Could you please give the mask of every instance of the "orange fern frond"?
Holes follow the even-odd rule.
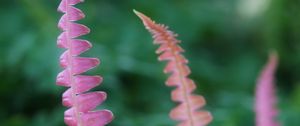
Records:
[[[145,26],[153,36],[154,40],[154,44],[160,44],[160,46],[155,53],[161,54],[158,59],[160,61],[168,61],[167,65],[164,70],[164,73],[169,74],[171,76],[167,79],[166,84],[168,86],[176,86],[177,88],[171,92],[171,96],[173,101],[180,102],[180,105],[175,108],[170,112],[170,116],[173,120],[180,121],[179,126],[204,126],[208,124],[212,121],[212,115],[207,111],[198,109],[202,108],[206,103],[204,97],[192,93],[196,88],[195,82],[188,77],[191,72],[189,67],[187,66],[188,60],[181,53],[185,51],[177,44],[181,42],[176,39],[176,35],[165,26],[160,24],[157,24],[148,17],[141,13],[136,11],[134,11],[139,17],[143,22]]]

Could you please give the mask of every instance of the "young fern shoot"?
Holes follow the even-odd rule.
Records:
[[[83,25],[74,22],[86,17],[85,16],[82,11],[73,6],[83,1],[84,0],[62,0],[57,10],[64,14],[59,21],[58,26],[63,32],[59,36],[57,42],[58,47],[68,49],[60,56],[60,66],[65,69],[57,75],[57,85],[69,87],[63,94],[63,105],[70,108],[65,111],[64,118],[65,123],[69,126],[103,126],[109,123],[113,118],[113,114],[108,110],[93,110],[106,99],[106,93],[101,91],[91,92],[88,93],[86,92],[95,87],[101,83],[102,79],[100,76],[79,75],[95,67],[99,64],[99,60],[96,58],[90,58],[80,57],[79,55],[87,50],[92,47],[91,43],[87,40],[77,39],[77,38],[90,32],[89,28]]]
[[[154,44],[160,44],[159,48],[156,52],[157,54],[161,54],[158,59],[161,61],[168,61],[167,65],[164,70],[164,73],[169,74],[171,76],[167,79],[166,84],[168,86],[176,86],[177,88],[171,92],[171,96],[173,101],[180,102],[180,105],[173,109],[170,113],[170,117],[174,120],[179,121],[178,126],[205,126],[209,124],[212,120],[212,115],[207,111],[198,109],[202,108],[206,104],[205,100],[202,96],[193,94],[192,93],[196,88],[195,84],[188,76],[191,71],[187,65],[188,61],[182,54],[184,50],[177,44],[181,42],[176,39],[176,35],[165,26],[160,24],[157,24],[148,17],[141,13],[136,11],[134,11],[137,15],[143,22],[146,28],[153,36],[154,40]]]
[[[269,57],[269,61],[268,62],[262,71],[260,77],[258,78],[256,90],[255,108],[256,114],[256,126],[279,126],[279,124],[276,120],[277,115],[278,111],[275,107],[276,101],[275,89],[274,80],[274,73],[275,73],[278,62],[278,58],[276,53],[271,53]]]

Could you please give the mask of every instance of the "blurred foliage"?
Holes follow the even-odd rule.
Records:
[[[168,116],[169,110],[177,104],[170,101],[170,88],[163,85],[166,77],[161,71],[165,64],[157,62],[154,50],[158,47],[152,45],[152,40],[149,34],[144,28],[139,19],[133,14],[132,9],[137,9],[157,21],[168,25],[179,35],[179,39],[183,41],[182,45],[186,51],[185,55],[190,60],[189,64],[193,72],[191,76],[198,84],[198,88],[196,92],[205,96],[207,100],[207,108],[214,114],[214,121],[209,126],[254,126],[253,100],[256,77],[266,61],[268,53],[271,49],[276,49],[280,56],[280,65],[276,76],[278,90],[280,114],[279,121],[285,126],[298,126],[300,122],[300,30],[300,0],[294,0],[153,0],[86,0],[84,4],[77,5],[88,15],[85,19],[79,22],[85,24],[91,28],[92,32],[84,37],[92,42],[94,47],[83,55],[91,57],[100,57],[102,64],[87,74],[101,74],[106,80],[95,90],[103,90],[108,92],[108,100],[98,109],[105,108],[111,109],[115,115],[115,120],[108,126],[171,126],[175,124]],[[56,11],[60,0],[0,0],[0,97],[1,101],[0,108],[0,126],[63,126],[63,113],[65,109],[61,104],[61,94],[66,89],[55,85],[55,79],[57,74],[61,69],[58,64],[58,59],[63,50],[56,47],[56,39],[60,32],[56,25],[61,14]]]

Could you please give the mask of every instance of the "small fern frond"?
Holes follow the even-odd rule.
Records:
[[[164,70],[164,73],[171,75],[166,82],[166,86],[176,86],[177,88],[171,92],[171,96],[173,101],[180,102],[180,105],[173,109],[170,113],[170,117],[175,120],[180,122],[177,126],[204,126],[209,124],[212,120],[212,115],[207,111],[198,109],[202,108],[206,104],[205,100],[202,96],[193,94],[192,93],[196,88],[194,81],[187,77],[191,72],[187,65],[188,61],[181,53],[185,51],[177,44],[181,42],[175,38],[177,36],[165,26],[160,24],[157,24],[148,17],[141,13],[136,11],[134,11],[137,15],[143,22],[145,26],[153,36],[155,44],[160,44],[160,46],[155,53],[161,54],[158,59],[161,61],[168,61],[167,65]]]
[[[77,39],[77,37],[88,34],[91,30],[89,28],[83,25],[74,22],[85,17],[84,13],[80,10],[73,6],[79,3],[84,1],[82,0],[62,0],[57,10],[64,13],[59,22],[58,26],[63,32],[59,36],[57,42],[58,47],[68,49],[60,56],[60,66],[65,69],[57,75],[57,85],[68,87],[71,87],[63,93],[63,105],[70,108],[65,111],[64,118],[65,123],[69,126],[103,126],[109,123],[113,119],[113,115],[111,111],[107,110],[93,110],[106,99],[106,93],[101,91],[92,92],[86,93],[86,92],[95,87],[99,85],[102,81],[102,77],[98,76],[79,75],[95,67],[101,62],[96,58],[90,58],[80,57],[79,55],[87,50],[93,46],[88,40]]]
[[[277,54],[274,52],[270,54],[268,63],[266,65],[262,71],[259,78],[258,78],[256,90],[255,108],[256,114],[256,126],[279,126],[279,124],[276,120],[277,115],[278,111],[276,107],[275,108],[276,102],[275,88],[274,81],[274,73],[275,73],[278,62],[278,58]]]

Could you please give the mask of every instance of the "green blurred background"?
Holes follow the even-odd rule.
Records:
[[[137,17],[133,14],[132,9],[136,9],[151,17],[158,22],[169,25],[179,35],[179,39],[183,41],[182,46],[186,51],[185,56],[190,60],[189,64],[193,72],[190,77],[194,79],[198,85],[196,93],[204,95],[207,100],[206,108],[213,113],[214,120],[209,126],[254,126],[254,114],[253,110],[255,82],[260,70],[266,62],[270,49],[276,49],[280,56],[280,65],[276,74],[279,100],[278,106],[280,110],[279,121],[285,126],[299,126],[300,121],[300,6],[300,0],[88,0],[77,6],[85,12],[87,17],[79,22],[85,24],[91,28],[91,33],[83,37],[93,43],[94,47],[82,56],[99,57],[103,63],[98,67],[87,74],[98,74],[104,77],[104,82],[94,90],[102,90],[108,92],[108,99],[99,109],[106,108],[114,111],[115,119],[109,126],[174,126],[174,122],[167,117],[169,112],[176,104],[170,100],[170,92],[172,88],[164,86],[164,82],[167,76],[161,72],[166,63],[159,63],[154,52],[157,46],[153,46],[151,37]],[[57,27],[57,23],[61,15],[56,10],[60,0],[0,0],[0,122],[0,126],[63,126],[63,113],[66,108],[61,105],[61,95],[66,88],[55,85],[56,74],[62,70],[58,64],[58,59],[63,50],[56,47],[56,39],[60,32]]]

